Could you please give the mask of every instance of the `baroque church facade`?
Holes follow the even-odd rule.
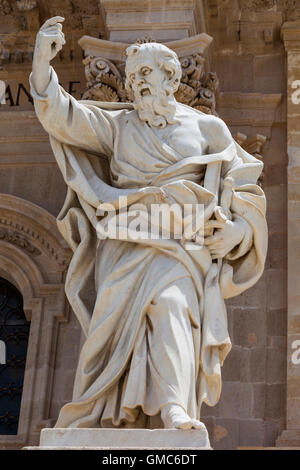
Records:
[[[85,0],[0,0],[0,449],[15,449],[38,444],[41,428],[54,426],[61,406],[71,400],[78,355],[84,339],[79,325],[65,297],[64,284],[71,252],[57,229],[56,218],[64,201],[66,187],[53,156],[48,137],[35,115],[28,79],[30,74],[36,33],[46,19],[57,15],[65,17],[64,28],[67,43],[53,63],[61,84],[74,98],[124,102],[130,100],[124,85],[125,48],[133,42],[154,40],[170,46],[179,56],[183,73],[176,99],[203,112],[217,115],[225,121],[237,142],[250,153],[264,162],[264,171],[259,183],[266,193],[269,234],[269,249],[264,275],[252,289],[227,302],[229,331],[233,348],[222,369],[223,387],[220,402],[213,408],[203,405],[201,418],[208,428],[212,447],[216,449],[235,449],[241,447],[300,447],[300,225],[300,0]]]

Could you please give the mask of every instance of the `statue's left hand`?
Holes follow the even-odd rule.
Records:
[[[213,260],[214,259],[222,258],[228,254],[233,248],[240,244],[243,239],[245,235],[247,222],[240,218],[232,221],[227,219],[223,221],[209,221],[212,223],[210,225],[216,228],[215,232],[212,236],[205,238],[204,243],[209,249]]]

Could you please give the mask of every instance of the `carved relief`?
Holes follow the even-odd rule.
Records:
[[[71,0],[72,8],[76,11],[81,15],[98,15],[99,13],[99,9],[98,4],[101,2],[96,2],[89,0],[85,0],[84,2],[81,0]]]
[[[248,152],[257,158],[262,160],[262,149],[267,139],[267,137],[263,135],[259,134],[257,134],[251,137],[247,137],[245,134],[241,133],[237,133],[234,137],[237,142]]]
[[[41,254],[41,251],[32,245],[27,238],[19,234],[18,232],[12,231],[7,230],[0,227],[0,240],[3,240],[15,245],[21,248],[33,256],[37,256]]]
[[[280,10],[284,12],[285,16],[286,21],[291,21],[299,19],[300,15],[300,1],[298,0],[279,0],[279,3],[278,8],[280,8]]]
[[[98,7],[97,2],[93,2],[86,0],[82,2],[72,0],[51,0],[48,7],[49,9],[49,16],[63,16],[65,19],[65,25],[72,29],[82,29],[83,22],[82,21],[85,16],[94,16],[99,15],[99,11]]]
[[[233,136],[236,141],[242,148],[255,157],[263,162],[262,150],[267,138],[266,136],[259,134],[249,137],[242,133],[238,133]],[[264,173],[263,171],[258,180],[258,185],[262,186],[264,178]]]
[[[110,61],[104,58],[87,56],[83,62],[85,66],[85,72],[87,80],[87,86],[88,90],[83,94],[83,99],[106,101],[112,102],[125,101],[129,100],[124,84],[124,79],[116,66]]]
[[[239,3],[242,10],[260,11],[265,10],[271,9],[274,5],[275,4],[275,0],[240,0]]]
[[[208,12],[210,17],[215,18],[218,16],[219,0],[207,0],[207,4]]]
[[[0,225],[9,226],[12,230],[0,226],[0,240],[8,241],[8,242],[20,247],[29,253],[35,256],[39,255],[43,252],[27,239],[30,238],[34,241],[37,241],[43,251],[45,251],[49,257],[54,259],[58,266],[66,267],[69,261],[69,257],[64,254],[57,246],[52,245],[50,238],[46,239],[42,234],[35,231],[31,228],[27,227],[24,223],[20,224],[14,223],[14,221],[9,218],[0,218]],[[21,231],[25,234],[20,234]]]
[[[29,11],[36,7],[37,5],[37,1],[35,0],[17,0],[16,4],[19,11]]]
[[[190,56],[184,57],[180,59],[182,70],[182,76],[181,83],[178,90],[175,95],[176,100],[208,114],[216,114],[216,95],[219,83],[216,73],[210,72],[205,72],[204,69],[205,60],[202,55],[197,53]]]
[[[0,0],[0,15],[6,15],[11,14],[12,10],[12,8],[10,4],[7,0]]]

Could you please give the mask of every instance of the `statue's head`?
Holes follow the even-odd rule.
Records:
[[[152,127],[165,127],[168,123],[172,124],[177,122],[174,118],[176,107],[176,103],[174,95],[180,84],[181,72],[181,66],[176,53],[162,44],[148,42],[150,43],[134,44],[127,48],[126,72],[126,89],[134,93],[134,104],[135,108],[138,112],[140,119],[146,122]]]

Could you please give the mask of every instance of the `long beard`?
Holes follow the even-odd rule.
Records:
[[[145,122],[151,127],[157,127],[164,128],[168,124],[174,124],[178,121],[174,118],[176,109],[176,103],[171,92],[168,97],[166,92],[169,88],[163,85],[162,87],[153,89],[151,87],[151,95],[141,96],[139,90],[135,90],[134,96],[135,96],[134,106],[138,113],[141,120]]]

